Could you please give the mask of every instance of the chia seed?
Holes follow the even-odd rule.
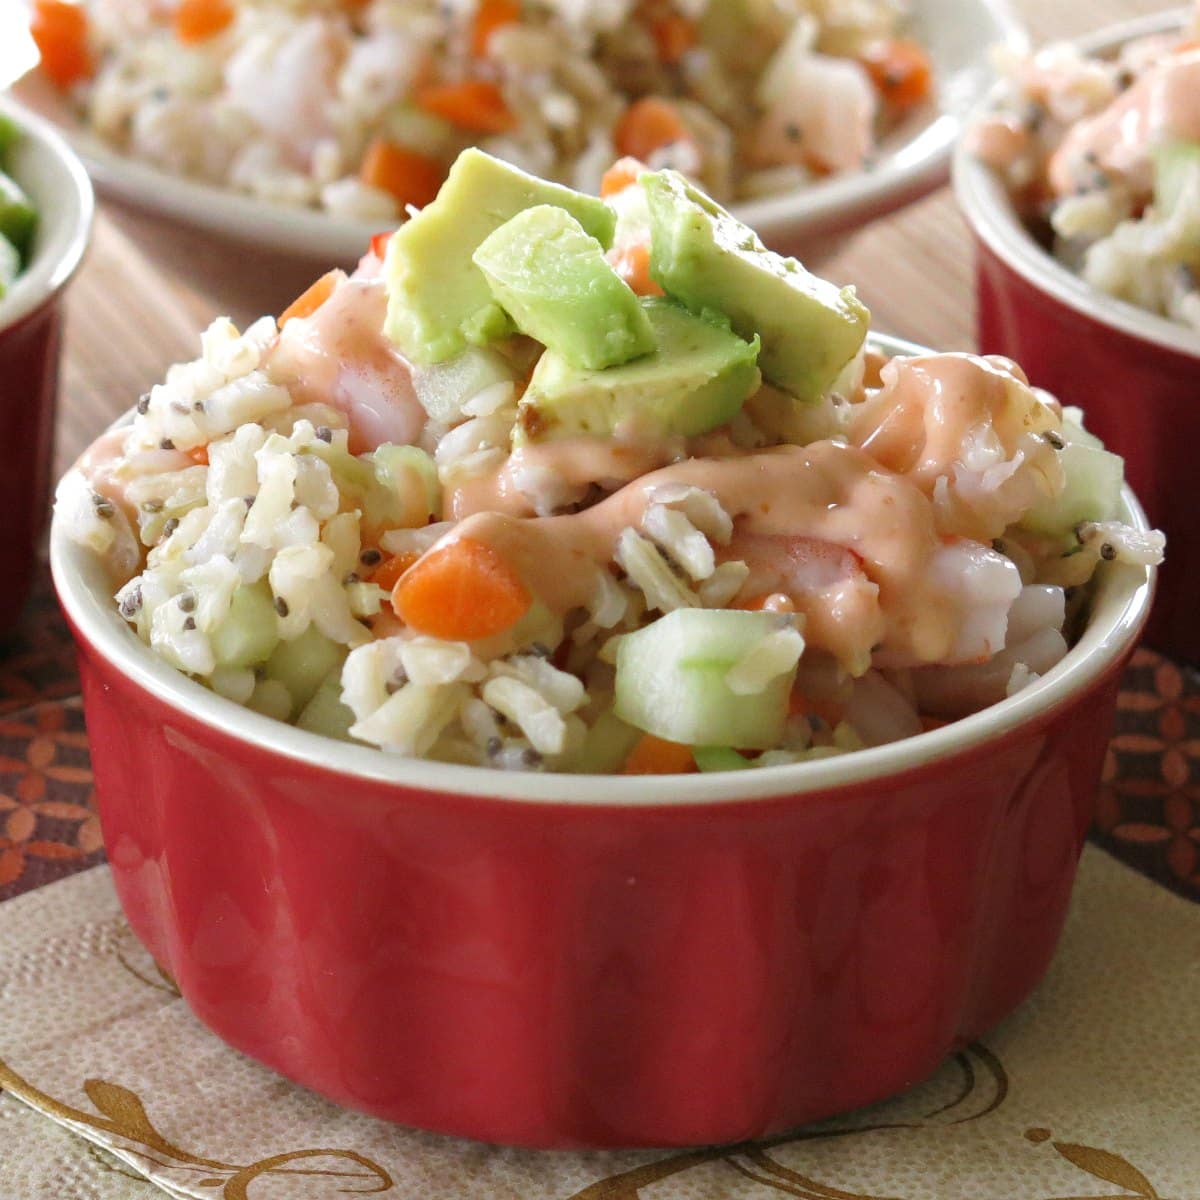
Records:
[[[196,622],[194,617],[188,616],[183,625],[183,630],[190,632],[196,630]]]
[[[530,767],[536,767],[541,766],[544,760],[542,754],[531,747],[524,750],[521,756],[521,760],[524,765]]]
[[[1111,562],[1117,558],[1117,549],[1110,543],[1105,542],[1100,547],[1099,553],[1102,560]]]
[[[352,585],[360,582],[360,578],[358,574],[352,571],[345,575],[342,581],[343,585],[346,586]]]
[[[327,426],[320,426],[315,431],[315,435],[317,439],[325,443],[331,443],[333,434],[331,428]]]
[[[95,512],[98,517],[105,520],[111,519],[115,514],[116,510],[114,504],[104,496],[98,493],[93,493],[92,499]]]
[[[140,415],[145,415],[148,411],[150,404],[150,393],[144,393],[139,397],[136,408],[136,412]]]
[[[274,604],[275,610],[281,618],[285,618],[289,615],[290,609],[288,604],[284,598],[280,597],[276,597]]]
[[[196,605],[196,598],[192,593],[188,592],[180,595],[178,599],[178,605],[181,610],[186,613],[194,612]]]
[[[175,532],[179,525],[179,519],[171,517],[164,523],[163,530],[163,538],[169,537]]]
[[[175,450],[175,443],[169,438],[163,438],[159,444],[159,448],[163,450]]]
[[[488,738],[486,745],[486,752],[489,757],[494,759],[499,755],[502,749],[503,745],[502,739],[497,736],[493,736]]]
[[[372,548],[363,551],[359,557],[359,561],[365,566],[369,567],[377,565],[382,559],[382,553],[378,549]]]
[[[1051,431],[1046,433],[1045,440],[1056,450],[1062,450],[1065,446],[1065,441],[1056,433]]]
[[[143,598],[140,586],[136,586],[134,590],[123,598],[120,605],[120,612],[123,617],[130,619],[142,608]]]

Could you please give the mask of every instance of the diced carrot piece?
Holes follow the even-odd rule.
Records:
[[[903,111],[916,106],[928,98],[933,89],[933,70],[929,56],[918,43],[904,38],[876,43],[865,51],[861,59],[876,89],[885,102],[895,110]]]
[[[79,4],[60,0],[35,0],[30,29],[30,33],[39,50],[42,70],[58,88],[67,89],[79,80],[92,77],[94,65],[88,45],[88,28],[87,15]]]
[[[697,770],[691,747],[662,739],[646,733],[634,747],[627,758],[622,769],[622,775],[663,775],[693,773]]]
[[[360,177],[363,182],[391,194],[401,206],[424,207],[435,198],[445,178],[445,170],[438,160],[408,149],[381,137],[376,137],[367,149],[360,170]]]
[[[488,545],[470,538],[462,538],[425,554],[397,583],[392,594],[392,607],[406,624],[421,633],[448,640],[473,641],[490,637],[512,628],[530,608],[533,599],[512,566]]]
[[[616,161],[603,175],[599,194],[605,198],[619,193],[636,184],[640,175],[647,170],[646,165],[632,157],[624,157]]]
[[[341,280],[345,278],[345,273],[337,268],[328,272],[313,283],[285,309],[278,319],[280,329],[291,319],[305,318],[313,314],[327,300]]]
[[[391,556],[383,560],[370,577],[370,581],[386,591],[392,592],[401,576],[419,560],[419,555],[411,552]]]
[[[235,20],[236,10],[231,0],[181,0],[174,15],[174,28],[178,40],[185,44],[196,44],[210,39],[225,30]]]
[[[666,65],[676,65],[686,53],[698,43],[698,31],[695,23],[681,14],[673,13],[664,16],[654,21],[651,26],[651,32],[657,48],[659,60]]]
[[[387,247],[394,231],[386,231],[375,235],[371,238],[369,246],[370,253],[381,259],[386,258]]]
[[[500,29],[519,22],[521,14],[521,6],[518,0],[481,0],[475,16],[472,33],[472,55],[477,58],[487,58],[489,45],[492,35]]]
[[[650,274],[650,248],[648,244],[640,243],[628,248],[617,257],[614,266],[618,274],[638,296],[659,297],[665,295],[664,291]]]
[[[674,143],[689,140],[691,136],[675,105],[668,101],[657,97],[646,97],[632,103],[620,117],[613,131],[614,144],[621,155],[646,160],[657,150]]]
[[[208,445],[200,445],[186,452],[188,457],[196,464],[206,466],[209,464]]]
[[[515,127],[516,119],[508,107],[500,88],[492,82],[483,80],[470,80],[459,83],[436,84],[420,88],[414,95],[415,103],[424,110],[468,131],[482,133],[501,133],[510,131]]]

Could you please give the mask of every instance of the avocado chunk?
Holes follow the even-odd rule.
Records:
[[[481,345],[511,332],[511,322],[494,298],[484,275],[472,260],[472,254],[489,235],[523,210],[542,204],[563,207],[605,248],[611,244],[616,215],[603,201],[533,177],[476,149],[467,149],[457,159],[436,199],[398,229],[389,241],[385,267],[388,301],[385,333],[412,362],[425,365],[445,361],[462,352],[469,343]]]
[[[798,261],[768,250],[750,229],[671,170],[642,175],[640,182],[647,194],[651,219],[651,275],[668,294],[695,312],[713,311],[724,314],[741,337],[761,337],[760,365],[765,379],[803,401],[816,400],[827,391],[863,344],[871,317],[851,288],[840,288],[809,273]]]
[[[697,316],[667,299],[653,299],[640,302],[654,332],[656,347],[654,353],[621,365],[597,371],[574,367],[555,351],[547,350],[538,363],[518,410],[516,444],[581,434],[624,436],[698,435],[728,422],[762,383],[757,364],[759,340],[744,341],[714,319]]]
[[[0,234],[10,242],[24,259],[28,256],[37,220],[36,211],[23,190],[10,176],[0,171]]]
[[[636,296],[605,259],[603,247],[566,210],[545,204],[523,211],[491,234],[476,250],[472,259],[486,277],[492,292],[520,330],[556,352],[570,366],[596,370],[614,366],[651,352],[655,345],[651,323]]]

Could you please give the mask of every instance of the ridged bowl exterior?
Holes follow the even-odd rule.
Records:
[[[662,804],[621,805],[623,779],[612,779],[612,805],[572,804],[566,776],[561,804],[428,791],[299,761],[193,716],[125,675],[75,623],[95,780],[114,881],[130,923],[202,1021],[233,1046],[337,1102],[399,1123],[496,1142],[554,1148],[721,1143],[763,1135],[880,1099],[930,1074],[948,1051],[984,1032],[1012,1010],[1044,974],[1062,926],[1113,716],[1119,672],[1133,645],[1132,636],[1091,686],[1015,729],[960,753],[866,784],[725,803],[670,802],[687,781],[662,779]]]

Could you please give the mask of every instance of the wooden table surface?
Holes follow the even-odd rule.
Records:
[[[196,356],[198,331],[214,316],[225,312],[242,321],[261,311],[280,311],[308,275],[259,266],[241,255],[224,269],[201,240],[152,228],[144,218],[101,204],[92,250],[70,293],[57,451],[60,470],[70,463],[96,432],[158,380],[171,362]],[[934,195],[858,233],[820,269],[840,282],[853,282],[873,312],[875,327],[945,350],[972,348],[974,311],[969,237],[947,188]],[[1168,8],[1161,0],[1011,0],[1036,40],[1077,34],[1119,20]],[[165,250],[184,270],[173,270],[163,262]]]

